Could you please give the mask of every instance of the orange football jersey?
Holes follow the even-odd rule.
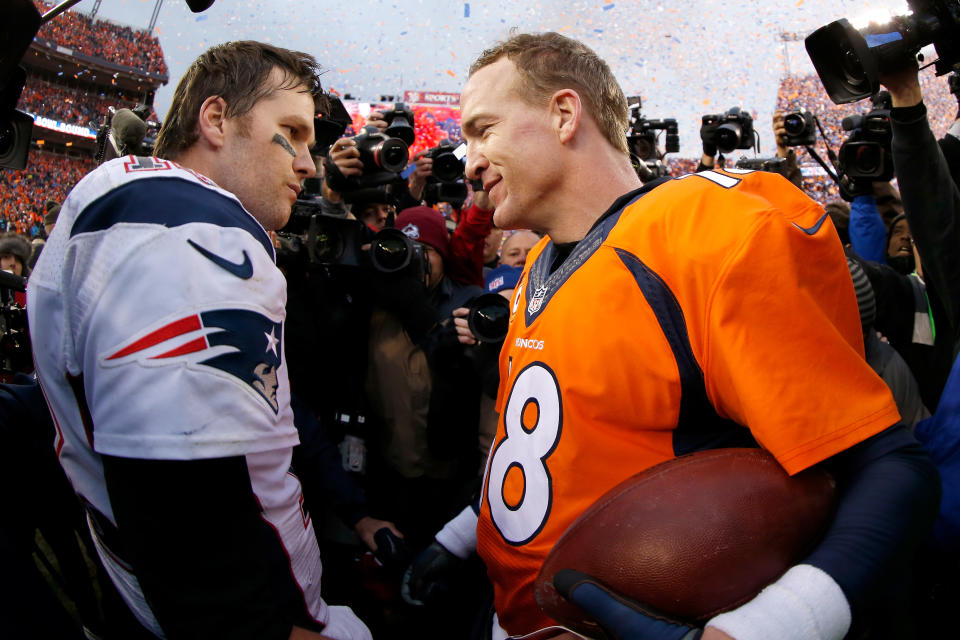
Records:
[[[572,522],[601,495],[621,481],[653,465],[693,451],[724,446],[761,446],[773,454],[790,474],[797,473],[893,425],[900,418],[890,392],[865,361],[859,313],[842,246],[823,209],[780,177],[761,172],[717,171],[687,176],[623,196],[551,274],[557,248],[546,237],[531,251],[513,299],[510,326],[500,358],[499,425],[486,466],[478,529],[478,548],[495,588],[495,602],[501,627],[516,636],[554,624],[535,604],[532,584],[547,553]]]

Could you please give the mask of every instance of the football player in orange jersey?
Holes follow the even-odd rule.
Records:
[[[486,467],[476,541],[494,587],[499,626],[513,636],[549,637],[564,632],[535,605],[532,585],[546,554],[571,523],[601,495],[627,477],[658,463],[693,451],[728,446],[762,446],[791,474],[822,464],[838,477],[842,495],[831,528],[812,553],[749,603],[712,619],[703,631],[646,615],[641,606],[629,606],[589,580],[560,591],[595,617],[611,638],[842,638],[852,626],[873,623],[874,602],[867,592],[929,531],[939,501],[939,479],[926,454],[902,425],[888,389],[865,363],[856,300],[842,249],[823,209],[778,175],[744,171],[713,171],[640,185],[626,149],[627,103],[607,64],[585,45],[555,33],[517,35],[480,55],[460,98],[469,179],[480,179],[495,205],[497,227],[530,229],[546,234],[530,253],[513,298],[510,330],[500,356],[499,425]]]

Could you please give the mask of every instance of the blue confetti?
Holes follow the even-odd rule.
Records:
[[[195,22],[199,22],[207,19],[210,16],[205,15],[201,15],[201,16],[196,17]]]
[[[603,33],[603,29],[594,29],[593,31],[596,33]]]
[[[615,6],[615,3],[609,3],[611,4],[604,5],[602,9],[605,11],[607,11],[611,9]]]
[[[469,19],[470,15],[470,4],[468,3],[464,3],[464,17]]]

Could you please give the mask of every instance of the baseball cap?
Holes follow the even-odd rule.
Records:
[[[523,269],[522,267],[514,267],[506,265],[502,265],[488,272],[485,278],[485,290],[489,293],[497,293],[503,290],[511,289],[515,288]]]
[[[424,205],[405,209],[397,216],[394,226],[412,240],[431,246],[446,260],[449,253],[449,235],[447,231],[444,217],[437,211]]]

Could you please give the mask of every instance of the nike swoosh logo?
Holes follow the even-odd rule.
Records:
[[[199,245],[190,239],[186,241],[202,255],[220,267],[232,274],[242,279],[248,279],[252,277],[253,273],[253,269],[252,262],[247,252],[243,250],[243,261],[239,263],[232,262],[210,251]]]
[[[813,235],[817,233],[829,215],[825,213],[820,218],[814,225],[808,228],[803,227],[794,222],[793,224],[794,226],[808,235]]]

